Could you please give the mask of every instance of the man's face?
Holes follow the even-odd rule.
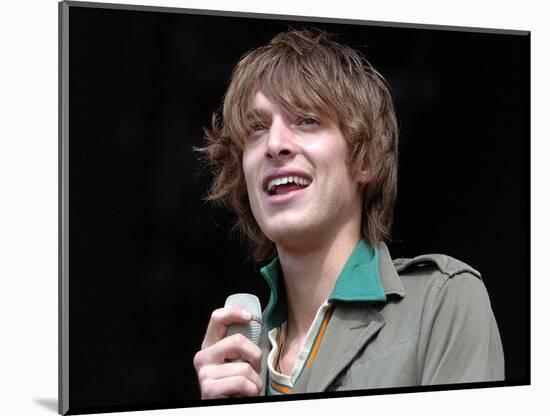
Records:
[[[346,164],[347,144],[338,126],[325,117],[315,114],[294,115],[268,100],[261,92],[257,92],[253,100],[251,112],[255,117],[250,120],[250,133],[245,142],[243,157],[243,165],[250,205],[254,216],[264,234],[276,244],[297,248],[332,237],[344,230],[351,230],[358,234],[360,229],[362,202],[361,181],[350,177]]]

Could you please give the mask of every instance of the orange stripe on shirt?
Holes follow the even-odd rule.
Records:
[[[270,378],[270,383],[271,387],[280,392],[287,394],[291,393],[291,389],[285,386],[279,384],[275,382]]]
[[[333,311],[332,307],[327,311],[319,332],[314,343],[312,350],[309,357],[308,358],[305,368],[307,369],[315,357],[316,355],[322,339],[327,326]]]

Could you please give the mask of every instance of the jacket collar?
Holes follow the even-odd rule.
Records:
[[[378,245],[379,251],[379,271],[382,285],[386,296],[395,295],[402,298],[405,297],[405,290],[392,259],[388,248],[386,244],[382,242]]]
[[[386,295],[396,294],[403,297],[405,292],[391,259],[387,246],[383,243],[373,247],[364,238],[359,241],[343,268],[328,299],[328,303],[341,302],[381,302],[386,301]],[[287,319],[286,293],[278,256],[269,264],[261,269],[261,273],[270,286],[271,293],[265,316],[265,321],[269,330],[279,326]]]

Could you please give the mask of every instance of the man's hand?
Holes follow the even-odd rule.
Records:
[[[233,396],[257,396],[261,394],[262,388],[262,381],[259,375],[261,368],[261,349],[249,339],[240,334],[225,337],[229,325],[233,323],[248,323],[253,316],[249,312],[238,306],[233,306],[229,308],[219,308],[212,313],[200,351],[194,356],[194,366],[198,376],[202,399],[219,398],[225,398]],[[233,361],[241,358],[244,361]]]

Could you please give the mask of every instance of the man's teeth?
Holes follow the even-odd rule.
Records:
[[[296,176],[288,176],[286,177],[281,177],[274,179],[271,180],[268,185],[268,191],[271,192],[274,190],[275,186],[282,185],[289,183],[294,183],[301,186],[308,186],[311,182],[311,181],[305,178],[300,177]]]

